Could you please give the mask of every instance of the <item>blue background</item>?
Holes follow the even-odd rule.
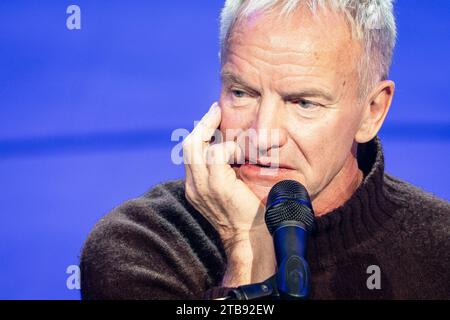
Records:
[[[191,128],[219,95],[218,29],[221,0],[195,1],[63,1],[1,0],[0,5],[0,299],[79,299],[79,291],[66,288],[66,267],[77,264],[82,243],[97,220],[122,201],[139,195],[163,180],[183,177],[183,167],[171,164],[170,153],[175,143],[169,140],[174,128]],[[381,135],[386,154],[386,167],[389,172],[449,200],[450,126],[450,63],[450,0],[399,0],[396,6],[399,35],[391,76],[397,83],[396,97]],[[82,30],[69,31],[66,27],[66,8],[74,3],[81,7]]]

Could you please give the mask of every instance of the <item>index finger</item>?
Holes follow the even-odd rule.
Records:
[[[219,127],[221,120],[221,110],[218,103],[216,101],[211,107],[209,111],[205,114],[191,133],[193,140],[197,141],[197,139],[203,142],[209,142],[214,134],[216,129]]]
[[[221,117],[221,110],[216,101],[202,118],[191,133],[187,136],[183,143],[183,151],[184,163],[190,165],[205,165],[205,161],[206,151],[210,141],[220,123]]]

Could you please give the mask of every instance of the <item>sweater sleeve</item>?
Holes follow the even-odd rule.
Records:
[[[115,209],[97,223],[86,241],[82,252],[80,264],[81,276],[81,293],[83,299],[202,299],[209,288],[213,287],[220,278],[223,261],[210,239],[204,233],[196,220],[185,213],[177,200],[168,194],[154,194],[149,198],[138,198],[127,202]],[[206,250],[210,256],[205,255]]]
[[[214,300],[223,298],[228,296],[229,292],[235,288],[225,287],[214,287],[209,289],[208,289],[203,296],[203,299],[208,300]]]

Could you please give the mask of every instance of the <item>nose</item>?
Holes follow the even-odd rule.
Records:
[[[270,154],[279,149],[287,142],[287,134],[284,128],[284,109],[283,104],[275,99],[265,98],[261,98],[260,104],[250,130],[249,139],[251,145],[255,146],[261,155],[266,155],[270,156]]]

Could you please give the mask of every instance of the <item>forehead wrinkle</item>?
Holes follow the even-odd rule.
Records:
[[[308,59],[307,57],[301,58],[297,56],[297,60],[303,59],[302,63],[299,61],[284,62],[275,60],[276,59],[280,59],[271,54],[268,54],[269,58],[264,57],[253,56],[252,59],[245,58],[242,53],[238,53],[238,50],[234,49],[230,49],[227,55],[227,58],[225,64],[229,61],[229,56],[234,56],[249,63],[251,66],[257,69],[256,64],[262,64],[269,67],[283,67],[283,66],[292,68],[293,67],[304,68],[308,68],[312,67],[317,66],[317,64],[321,59],[312,58]],[[308,65],[306,65],[305,61],[308,61]],[[269,50],[263,50],[267,52]],[[307,54],[305,51],[305,57]]]
[[[230,56],[233,56],[238,59],[245,61],[246,63],[245,67],[247,68],[249,67],[253,70],[254,74],[258,75],[258,84],[256,85],[250,82],[247,78],[242,80],[244,80],[255,89],[261,89],[261,76],[258,74],[260,73],[258,68],[253,64],[253,62],[240,56],[238,53],[231,53]],[[234,62],[230,59],[227,56],[227,60],[221,70],[222,75],[224,71],[227,67],[231,69],[232,70],[226,70],[233,73],[241,78],[243,78],[242,74],[243,75],[249,76],[249,72],[244,72],[239,64]]]
[[[315,75],[311,74],[312,75],[305,75],[287,76],[280,79],[274,81],[277,86],[279,86],[279,83],[283,81],[289,81],[291,85],[286,85],[283,87],[289,87],[288,91],[295,91],[294,85],[291,84],[296,82],[301,85],[301,83],[307,82],[309,83],[312,78],[314,78],[320,80],[324,80],[322,79],[324,78],[319,75]],[[318,83],[314,83],[314,85],[311,85],[333,93],[333,89],[321,82]],[[290,81],[291,78],[294,81]]]
[[[298,78],[317,79],[315,85],[325,89],[330,93],[334,95],[338,94],[341,98],[344,94],[343,89],[338,85],[342,82],[337,80],[343,77],[347,78],[357,71],[355,64],[352,68],[339,66],[346,60],[343,50],[338,50],[332,59],[320,59],[320,55],[324,52],[314,52],[296,51],[294,54],[298,61],[284,62],[277,61],[277,57],[266,50],[255,45],[248,45],[253,53],[248,56],[255,58],[246,58],[240,53],[239,46],[235,46],[231,47],[231,55],[243,60],[258,74],[259,84],[264,83],[262,78],[270,72],[269,84],[269,88],[278,92],[286,91],[280,83],[289,78],[298,80]],[[276,69],[276,71],[266,70],[261,70],[261,66]],[[264,52],[262,56],[256,52]],[[352,79],[346,83],[353,83]],[[281,51],[278,55],[285,54]],[[336,70],[330,73],[330,69]],[[289,92],[295,92],[295,90],[289,90]],[[258,91],[262,92],[263,87]],[[271,58],[267,61],[267,56]]]
[[[284,46],[286,47],[278,46],[268,45],[264,42],[258,42],[260,43],[249,41],[247,42],[243,40],[231,40],[228,46],[227,51],[232,51],[232,47],[245,47],[256,50],[262,52],[262,55],[279,56],[288,55],[297,56],[310,54],[312,50],[308,49],[300,50],[302,49],[294,48],[291,46]],[[323,53],[333,51],[331,50],[322,50]],[[267,45],[267,49],[262,47]]]
[[[260,74],[260,68],[257,67],[256,64],[263,64],[272,68],[276,67],[280,72],[273,72],[270,76],[276,75],[280,73],[282,78],[291,77],[315,77],[321,80],[321,76],[316,76],[313,74],[320,74],[329,69],[325,66],[319,65],[318,64],[304,65],[292,63],[280,63],[274,64],[258,59],[258,61],[250,60],[245,58],[240,54],[233,50],[230,55],[238,59],[245,61],[255,72],[255,73]],[[227,59],[227,60],[224,66],[228,64],[232,64],[238,68],[238,64],[233,62],[232,59]],[[283,80],[281,79],[272,79],[276,82]],[[282,74],[290,74],[285,76]]]
[[[325,68],[318,66],[302,66],[289,64],[288,66],[289,71],[277,72],[265,72],[261,73],[259,68],[256,67],[250,63],[249,64],[255,71],[255,75],[252,76],[249,72],[244,72],[239,66],[240,65],[232,61],[227,61],[221,71],[221,75],[226,75],[221,80],[229,80],[233,83],[240,84],[252,90],[263,93],[267,90],[276,92],[283,96],[287,93],[300,93],[305,86],[300,83],[297,87],[291,85],[288,89],[284,88],[279,82],[295,78],[297,81],[301,78],[303,78],[302,83],[311,82],[312,79],[318,79],[311,88],[315,87],[331,95],[335,95],[336,90],[332,90],[330,86],[326,84],[320,70]],[[242,82],[236,81],[231,77],[226,77],[227,73],[235,76],[243,80]],[[235,57],[246,60],[236,53]],[[297,71],[292,71],[293,67],[297,68]],[[283,73],[290,73],[284,77]],[[275,66],[269,65],[272,69]],[[270,75],[266,78],[264,78],[265,75]],[[275,67],[279,69],[280,65]]]
[[[239,47],[246,47],[251,49],[251,54],[260,62],[267,65],[280,66],[287,65],[298,66],[307,64],[312,65],[317,65],[322,64],[326,66],[334,63],[338,65],[345,61],[347,61],[353,56],[346,47],[339,50],[332,49],[328,50],[310,50],[312,51],[304,50],[293,50],[281,52],[273,52],[271,47],[270,49],[264,49],[256,45],[247,44],[245,45],[240,45],[232,47],[228,50],[229,54],[233,54],[238,56],[244,60],[248,59],[243,58],[241,54],[237,53],[239,51]],[[285,63],[283,60],[293,60]],[[259,55],[257,51],[262,52]],[[331,56],[335,58],[327,58]],[[254,52],[253,49],[257,49]]]
[[[270,54],[276,55],[291,54],[302,54],[309,51],[299,50],[291,46],[287,46],[275,45],[269,41],[270,45],[267,47],[270,47]],[[242,46],[255,48],[256,50],[263,51],[269,51],[266,49],[261,48],[261,44],[265,45],[268,42],[260,42],[260,44],[256,44],[256,42],[249,41],[245,41],[237,37],[235,37],[239,39],[234,39],[233,35],[230,39],[229,43],[228,48],[230,48],[234,46]],[[240,34],[243,31],[239,31]]]
[[[330,48],[322,46],[319,47],[320,43],[316,41],[306,41],[303,47],[306,47],[302,50],[286,49],[269,46],[267,48],[263,48],[265,44],[246,43],[241,40],[239,41],[233,41],[229,43],[226,55],[233,54],[240,56],[239,51],[247,51],[252,57],[257,59],[262,63],[275,66],[290,65],[314,65],[321,64],[329,66],[331,64],[335,64],[340,65],[342,61],[348,61],[350,58],[352,49],[350,43],[346,43],[339,47],[334,46]],[[287,60],[291,60],[293,61],[285,62]]]

